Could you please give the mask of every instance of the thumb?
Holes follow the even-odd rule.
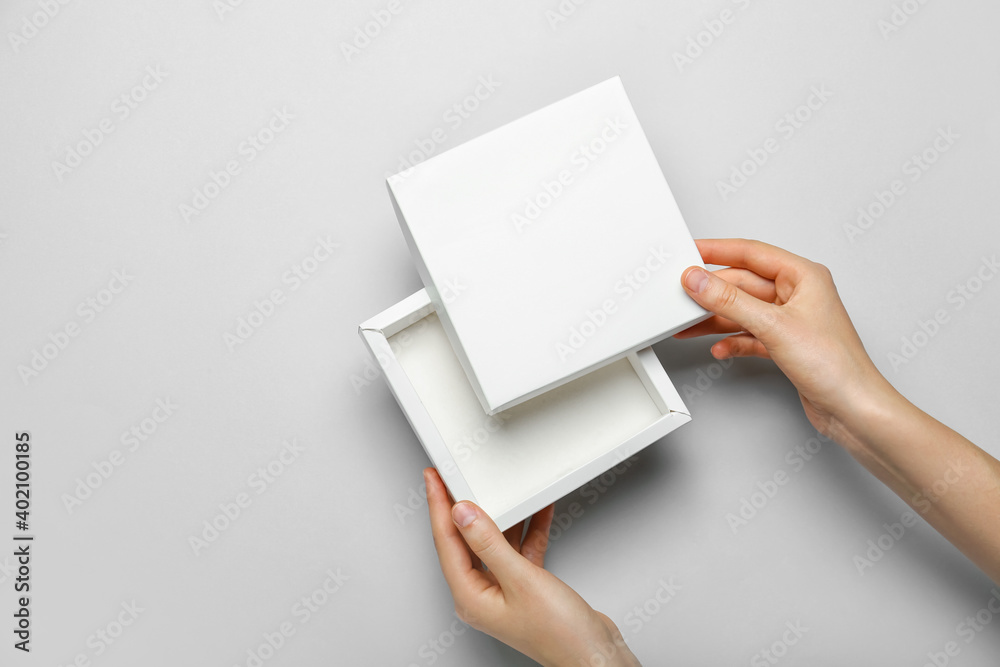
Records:
[[[455,504],[452,509],[452,518],[467,544],[483,563],[501,582],[511,577],[515,577],[527,562],[516,552],[491,518],[478,506],[468,501],[462,501]]]
[[[688,268],[682,276],[682,284],[688,295],[704,308],[741,326],[760,340],[762,335],[768,327],[768,322],[773,319],[772,305],[756,298],[701,267],[694,266]]]

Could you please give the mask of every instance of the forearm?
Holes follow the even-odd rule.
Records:
[[[1000,582],[1000,462],[959,434],[926,414],[903,397],[886,381],[882,380],[856,394],[850,408],[837,415],[831,426],[831,435],[863,465],[889,487],[996,582]]]

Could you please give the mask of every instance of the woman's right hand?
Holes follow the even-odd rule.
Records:
[[[678,338],[723,333],[733,334],[714,344],[711,351],[716,358],[758,356],[772,359],[795,386],[812,425],[843,446],[864,466],[903,499],[995,581],[1000,584],[1000,462],[981,448],[912,405],[891,386],[871,361],[839,297],[829,271],[825,267],[768,244],[746,240],[702,240],[697,242],[705,263],[728,266],[713,273],[691,266],[682,276],[683,287],[694,300],[716,315],[679,334]]]
[[[733,334],[712,345],[712,353],[715,358],[754,356],[772,359],[796,387],[808,418],[820,432],[831,435],[833,421],[852,410],[852,406],[875,390],[892,390],[869,357],[838,294],[831,275],[826,267],[766,243],[742,239],[715,239],[696,241],[705,263],[730,267],[711,272],[692,266],[682,276],[683,289],[700,305],[716,315],[678,334],[677,339],[714,334]]]

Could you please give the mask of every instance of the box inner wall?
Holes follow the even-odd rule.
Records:
[[[560,478],[613,449],[663,416],[627,359],[623,359],[494,416],[486,416],[436,314],[432,313],[389,339],[397,359],[431,417],[481,506],[493,516],[499,516]]]

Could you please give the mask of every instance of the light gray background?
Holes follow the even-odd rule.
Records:
[[[947,295],[1000,249],[996,220],[1000,5],[984,0],[925,3],[901,29],[884,36],[878,25],[894,13],[890,0],[655,2],[591,0],[557,23],[558,2],[410,2],[349,62],[342,50],[387,2],[246,2],[220,17],[211,2],[70,2],[18,49],[9,41],[40,4],[16,0],[0,8],[0,307],[2,440],[0,540],[10,543],[13,433],[28,429],[33,436],[34,634],[31,658],[11,649],[12,557],[0,557],[3,664],[63,665],[82,654],[96,665],[247,665],[247,651],[287,620],[297,631],[264,665],[504,665],[530,662],[484,635],[461,631],[436,560],[423,505],[401,518],[398,508],[419,497],[424,454],[381,379],[372,374],[355,326],[420,287],[382,182],[437,127],[446,131],[440,151],[619,73],[695,237],[758,237],[829,265],[873,359],[897,387],[924,408],[996,455],[996,336],[1000,280],[989,282],[959,310]],[[952,640],[961,648],[951,665],[993,665],[1000,650],[997,622],[963,640],[957,626],[986,605],[993,585],[925,523],[909,528],[877,564],[860,574],[854,562],[907,508],[833,444],[793,473],[786,452],[815,436],[790,385],[766,362],[713,366],[705,339],[656,346],[677,387],[708,388],[688,401],[695,420],[647,450],[608,487],[591,485],[556,506],[565,523],[571,501],[584,510],[553,542],[547,566],[618,623],[638,656],[649,664],[747,665],[796,621],[808,629],[781,664],[920,665]],[[738,193],[723,201],[715,184],[771,136],[781,147]],[[185,223],[177,209],[233,158],[243,169],[202,214]],[[734,535],[725,518],[779,469],[791,476],[753,520]],[[898,177],[908,190],[872,228],[851,240],[843,227]],[[215,542],[195,556],[188,540],[242,491],[253,501]],[[247,342],[230,351],[223,336],[276,288],[286,299]],[[52,165],[107,116],[115,130],[60,183]],[[253,162],[242,161],[238,145],[284,107],[295,118]],[[38,376],[24,382],[17,370],[71,321],[82,329]],[[125,461],[71,514],[61,499],[117,449]],[[825,86],[833,95],[791,138],[782,139],[774,124],[807,100],[812,86]],[[960,137],[916,183],[903,174],[904,162],[931,145],[940,127]],[[941,308],[950,318],[909,363],[894,368],[888,357]],[[151,415],[159,397],[179,407],[136,452],[128,452],[119,436]],[[281,278],[326,236],[341,246],[298,290]],[[727,7],[735,17],[694,62],[679,71],[674,56]],[[260,496],[248,479],[294,438],[304,450]],[[124,121],[112,112],[113,101],[142,81],[147,65],[168,75]],[[133,600],[144,611],[100,656],[88,638]],[[78,303],[99,295],[117,268],[135,277],[91,323],[77,312]],[[322,586],[328,568],[349,578],[304,625],[292,606]],[[456,128],[444,114],[473,93],[481,76],[501,84]],[[670,578],[680,589],[667,605],[650,602]],[[637,633],[632,609],[644,606],[656,611]]]

